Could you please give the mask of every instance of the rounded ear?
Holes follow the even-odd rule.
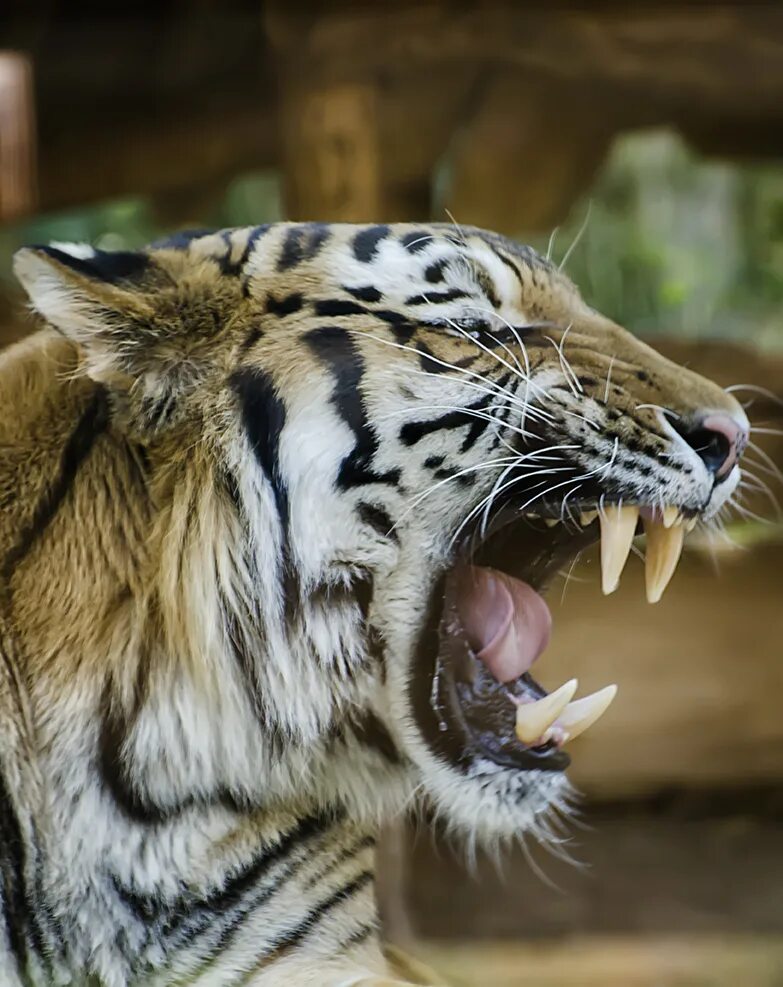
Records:
[[[138,348],[149,345],[154,309],[147,295],[150,291],[151,259],[142,252],[111,252],[95,250],[87,245],[63,244],[23,248],[14,255],[14,273],[27,293],[33,308],[53,327],[80,346],[84,352],[86,372],[97,380],[106,381],[114,375],[131,373],[130,360]]]

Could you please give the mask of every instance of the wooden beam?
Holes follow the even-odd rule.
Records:
[[[37,202],[35,164],[35,115],[33,91],[33,73],[30,59],[22,53],[10,51],[0,51],[0,221],[9,222],[33,211]]]
[[[700,935],[684,937],[675,933],[663,936],[589,937],[524,944],[504,942],[476,944],[423,944],[419,951],[433,966],[462,987],[576,987],[706,987],[771,987],[780,983],[780,972],[783,967],[783,945],[778,937],[745,935],[711,936]]]
[[[588,101],[595,98],[595,90],[585,94],[582,88],[549,80],[544,85],[528,72],[505,70],[488,85],[455,142],[452,154],[451,180],[444,203],[460,222],[470,223],[513,235],[522,233],[549,232],[565,219],[577,198],[591,183],[607,152],[614,125],[610,109],[605,104],[601,114],[594,113]]]
[[[201,185],[212,187],[243,171],[272,165],[275,161],[276,128],[271,106],[259,103],[234,102],[218,108],[195,105],[179,112],[173,109],[157,115],[155,119],[119,119],[112,125],[84,132],[65,128],[43,145],[40,152],[40,183],[42,208],[57,209],[128,195],[164,195],[172,190],[191,189]]]
[[[323,86],[291,87],[284,97],[281,114],[284,152],[284,196],[286,215],[291,219],[359,222],[377,220],[384,212],[380,141],[377,123],[376,95],[373,86],[364,84],[339,84]]]

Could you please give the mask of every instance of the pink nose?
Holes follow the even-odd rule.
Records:
[[[748,441],[749,435],[748,428],[726,413],[711,413],[701,419],[698,427],[690,431],[685,437],[702,459],[707,467],[715,476],[717,480],[725,479],[738,461]]]

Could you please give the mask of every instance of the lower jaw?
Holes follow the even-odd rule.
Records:
[[[419,729],[430,751],[464,773],[478,762],[489,762],[501,770],[562,772],[570,763],[569,756],[552,744],[532,748],[522,746],[516,738],[514,730],[515,706],[514,697],[542,698],[546,693],[528,673],[511,682],[499,683],[472,653],[464,636],[446,633],[449,622],[457,620],[453,572],[439,578],[432,589],[427,609],[427,618],[416,649],[414,674],[409,679],[409,699]]]

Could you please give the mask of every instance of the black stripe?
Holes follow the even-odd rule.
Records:
[[[278,842],[270,847],[266,846],[245,866],[225,882],[221,888],[205,896],[196,903],[195,909],[190,909],[190,913],[207,911],[218,916],[239,904],[244,896],[273,865],[283,860],[304,842],[323,834],[341,821],[341,816],[331,813],[319,812],[299,820],[293,828],[282,835]],[[182,923],[174,918],[167,925],[167,931],[172,932]]]
[[[286,486],[280,471],[279,454],[280,436],[286,421],[285,407],[269,375],[257,368],[235,371],[231,378],[231,385],[240,401],[243,424],[254,453],[271,486],[284,534],[287,530],[288,520],[288,495]]]
[[[36,246],[31,248],[48,256],[74,271],[93,280],[115,283],[139,278],[145,273],[152,263],[149,255],[138,251],[111,251],[95,250],[94,256],[84,258],[75,256],[61,249],[51,246]]]
[[[489,273],[482,266],[474,264],[474,275],[481,290],[490,302],[495,309],[501,308],[501,301],[497,294],[494,283]]]
[[[173,938],[171,944],[180,949],[202,935],[212,924],[220,922],[228,911],[233,910],[233,915],[222,928],[210,951],[212,963],[227,950],[235,934],[248,914],[269,901],[301,868],[310,858],[306,853],[296,861],[287,863],[272,885],[253,897],[249,893],[254,885],[276,864],[284,860],[304,842],[324,834],[334,825],[342,821],[344,815],[319,813],[302,820],[272,848],[265,848],[260,855],[219,891],[195,902],[184,902],[162,925],[162,934]]]
[[[230,231],[226,231],[222,234],[227,246],[227,253],[219,263],[223,274],[236,277],[242,273],[251,253],[259,239],[270,229],[272,224],[263,224],[253,228],[249,234],[244,248],[238,260],[233,263],[230,259],[233,247]]]
[[[275,224],[263,224],[254,228],[249,235],[245,248],[237,264],[237,274],[242,273],[257,243]],[[244,297],[248,297],[250,290],[250,277],[244,277],[242,284],[242,293]]]
[[[172,392],[161,396],[145,396],[141,402],[138,423],[148,431],[156,431],[161,429],[170,422],[176,410],[177,405],[176,398],[176,393]]]
[[[353,287],[344,286],[344,290],[360,301],[369,302],[380,302],[383,298],[383,294],[379,289],[373,286]]]
[[[361,944],[378,932],[378,927],[377,923],[371,923],[360,927],[359,929],[346,939],[340,942],[334,951],[339,954],[347,952]]]
[[[456,482],[461,486],[471,486],[475,484],[476,478],[474,473],[463,474],[458,476],[459,470],[455,467],[447,467],[438,469],[434,473],[435,479],[442,480],[456,477]]]
[[[317,316],[330,317],[349,315],[363,314],[367,311],[363,306],[349,300],[341,299],[320,300],[314,303],[314,311]]]
[[[352,880],[339,888],[309,912],[306,918],[274,941],[269,951],[278,953],[298,944],[330,910],[339,904],[345,902],[358,893],[374,880],[374,873],[370,870],[365,870]]]
[[[460,299],[471,297],[470,293],[461,289],[454,288],[445,291],[435,292],[427,292],[415,295],[406,299],[406,304],[414,306],[443,303]]]
[[[286,234],[277,266],[278,271],[283,272],[291,269],[305,261],[312,260],[331,236],[329,225],[321,223],[312,223],[291,227]]]
[[[430,283],[441,283],[444,279],[444,271],[448,262],[446,259],[442,259],[431,264],[427,267],[424,273],[425,279]]]
[[[300,311],[304,303],[302,294],[298,292],[293,292],[280,299],[270,294],[267,298],[266,303],[266,311],[272,315],[283,317]]]
[[[447,373],[453,369],[446,361],[441,359],[436,356],[423,340],[419,340],[416,345],[416,349],[419,354],[419,362],[421,367],[425,372],[435,374],[442,374]]]
[[[499,259],[513,272],[521,287],[524,289],[524,283],[522,275],[517,266],[513,261],[500,250],[490,242],[489,245],[492,250]]]
[[[104,789],[124,816],[131,821],[147,826],[157,825],[176,813],[178,809],[169,810],[144,800],[129,780],[125,771],[122,749],[130,728],[129,722],[112,708],[110,684],[107,682],[101,704],[103,711],[99,735],[97,763],[97,770]]]
[[[399,437],[401,442],[408,447],[414,445],[426,436],[437,431],[471,426],[471,430],[468,434],[472,436],[473,425],[481,425],[483,430],[489,423],[482,419],[477,419],[464,412],[479,411],[485,409],[497,395],[493,393],[485,396],[462,410],[449,412],[437,418],[428,421],[410,422],[404,424],[400,430]],[[470,444],[476,441],[472,438]]]
[[[373,260],[376,254],[379,245],[389,234],[389,227],[385,225],[376,225],[364,229],[357,233],[353,242],[353,252],[357,260],[367,263]]]
[[[264,336],[264,332],[260,327],[254,326],[249,332],[246,337],[240,345],[240,353],[245,353],[254,347],[257,342]]]
[[[408,233],[401,237],[400,243],[411,253],[417,253],[424,249],[433,242],[435,238],[432,233],[424,229],[420,229]]]
[[[25,850],[21,826],[8,790],[4,774],[0,771],[0,878],[2,882],[2,894],[0,895],[9,947],[16,961],[18,972],[23,976],[26,965],[28,949],[26,939],[29,912],[25,887]]]
[[[324,864],[322,868],[308,878],[304,885],[308,889],[314,887],[343,863],[356,857],[363,851],[376,845],[377,841],[376,836],[367,834],[347,847],[343,848]]]
[[[407,316],[400,312],[385,309],[383,310],[368,310],[372,316],[392,326],[406,327],[412,330],[416,327],[411,325]]]
[[[219,603],[224,633],[233,657],[240,670],[251,700],[256,717],[262,725],[266,720],[266,709],[259,685],[257,673],[257,663],[260,655],[264,654],[266,645],[262,616],[259,612],[251,613],[243,600],[239,599],[235,605],[242,609],[244,620],[240,620],[239,616],[226,599],[222,589],[219,592]],[[246,625],[254,628],[255,638],[249,642],[244,631]],[[277,739],[279,733],[270,731],[271,735]],[[250,572],[253,567],[251,561]]]
[[[350,723],[357,742],[381,755],[389,764],[398,765],[402,763],[403,759],[387,728],[375,713],[366,710]]]
[[[290,830],[281,834],[277,842],[263,847],[246,864],[233,874],[218,888],[200,897],[186,891],[179,897],[168,901],[157,895],[139,893],[123,885],[116,876],[111,879],[116,892],[125,905],[141,923],[148,924],[152,921],[159,923],[159,935],[170,941],[166,945],[182,948],[234,909],[243,906],[240,912],[221,933],[221,939],[226,941],[235,927],[239,925],[247,912],[257,907],[273,895],[301,863],[290,864],[270,888],[250,901],[244,900],[255,885],[277,864],[282,862],[304,843],[325,833],[342,820],[340,814],[318,813],[299,820]]]
[[[342,489],[373,483],[399,484],[401,470],[395,469],[382,474],[376,473],[373,468],[373,461],[378,449],[378,438],[369,420],[360,387],[364,372],[364,362],[358,349],[348,331],[339,327],[327,326],[310,331],[304,338],[320,360],[329,366],[335,380],[331,401],[340,416],[352,431],[356,439],[354,448],[341,462],[337,480],[338,486]]]
[[[356,506],[357,512],[362,521],[372,528],[384,537],[398,544],[399,539],[391,517],[385,509],[379,506],[360,501]]]
[[[416,325],[410,321],[404,314],[391,310],[367,310],[374,317],[390,325],[394,335],[397,340],[402,343],[407,343],[413,335],[416,330]]]
[[[57,477],[37,503],[31,522],[23,532],[19,541],[7,554],[3,564],[2,575],[5,582],[9,581],[16,566],[28,553],[50,524],[74,483],[79,469],[90,453],[97,439],[105,430],[109,421],[109,408],[105,390],[101,387],[97,387],[62,452]]]

